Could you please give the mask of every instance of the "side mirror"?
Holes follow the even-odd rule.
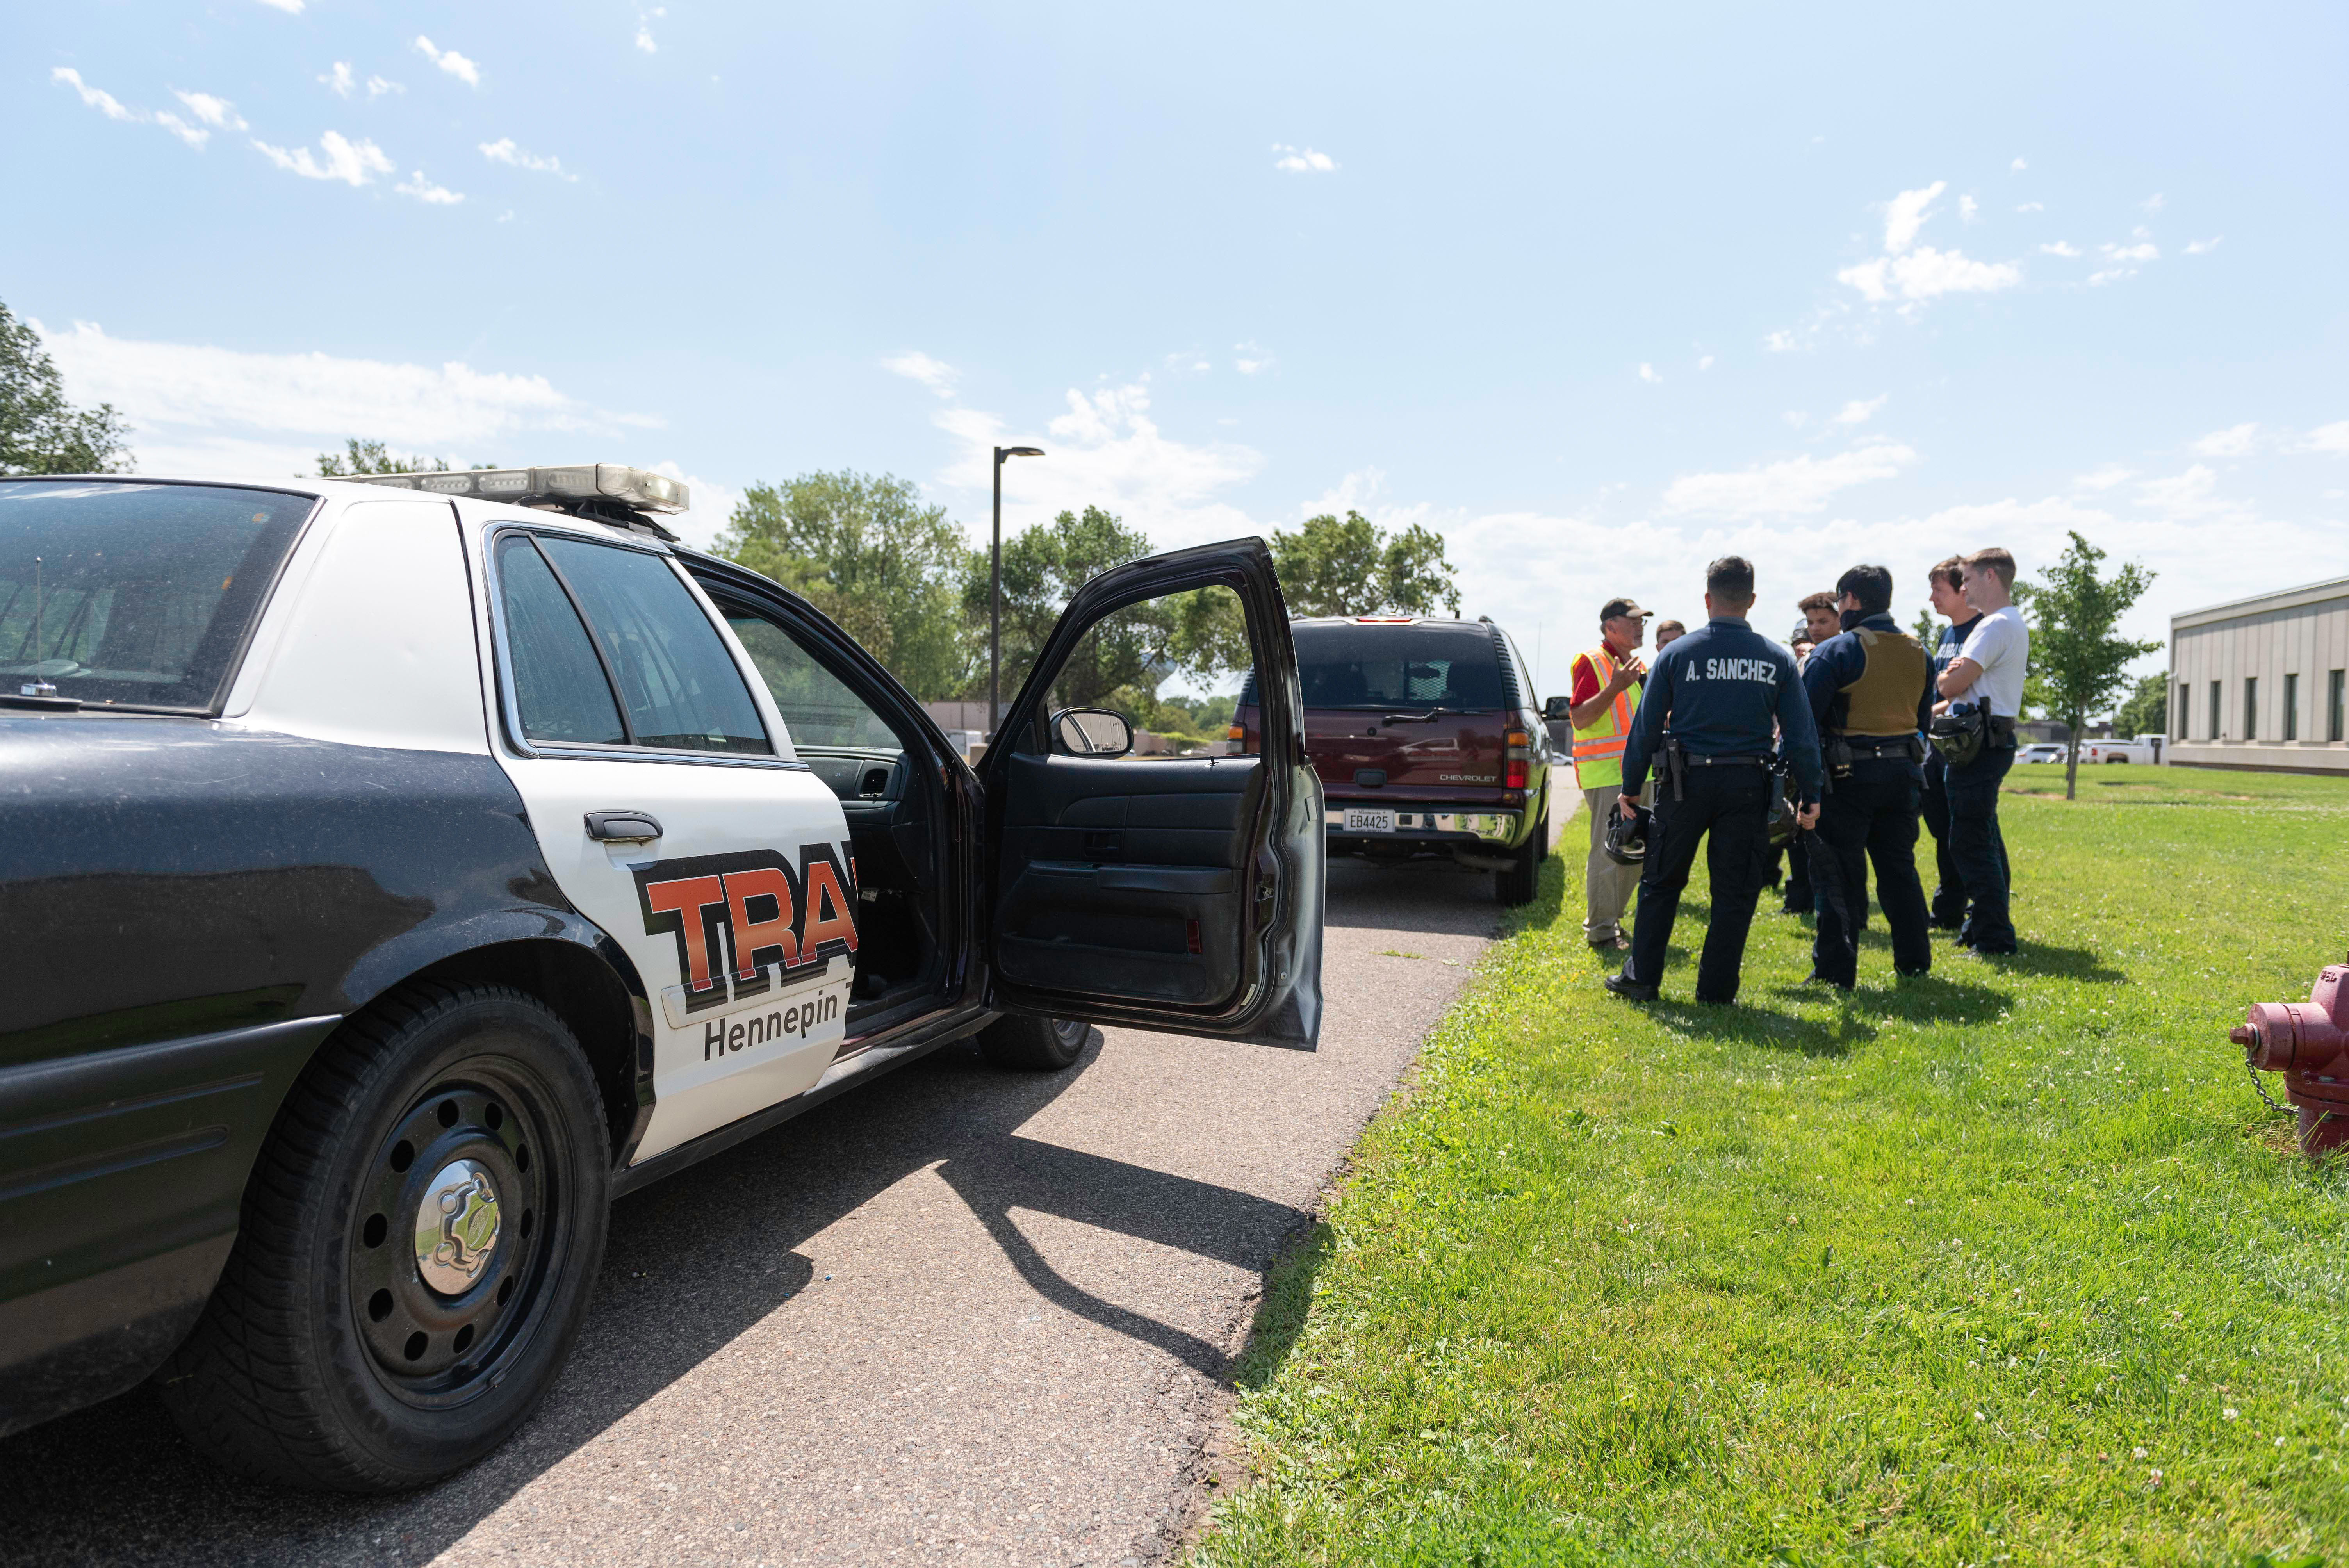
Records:
[[[1071,708],[1054,715],[1050,723],[1056,748],[1066,755],[1112,758],[1132,752],[1134,734],[1127,718],[1112,711],[1096,708]]]
[[[1543,709],[1543,718],[1549,722],[1570,722],[1570,697],[1557,695],[1547,699]]]

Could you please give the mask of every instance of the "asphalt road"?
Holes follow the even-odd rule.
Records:
[[[0,1442],[0,1562],[51,1563],[1122,1563],[1152,1562],[1178,1540],[1197,1502],[1225,1367],[1245,1336],[1264,1267],[1306,1220],[1325,1181],[1396,1082],[1498,923],[1489,877],[1425,861],[1403,870],[1342,861],[1331,868],[1321,1048],[1310,1054],[1122,1030],[1098,1031],[1078,1068],[1052,1077],[994,1072],[964,1051],[942,1052],[617,1204],[595,1311],[546,1409],[492,1459],[439,1488],[382,1501],[320,1498],[240,1486],[191,1452],[145,1389]]]

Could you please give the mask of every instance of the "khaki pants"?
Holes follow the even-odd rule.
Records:
[[[1620,790],[1616,786],[1581,790],[1590,828],[1586,868],[1586,916],[1582,926],[1588,942],[1612,944],[1640,877],[1641,866],[1619,864],[1605,854],[1604,842],[1607,825]],[[1652,780],[1640,798],[1643,805],[1651,800]]]

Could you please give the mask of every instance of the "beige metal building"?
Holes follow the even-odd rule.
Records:
[[[2349,710],[2349,578],[2342,578],[2178,614],[2171,621],[2170,761],[2176,764],[2273,770],[2349,773],[2349,738],[2344,735]]]

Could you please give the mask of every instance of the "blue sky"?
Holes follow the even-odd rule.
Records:
[[[1493,614],[1557,680],[1609,593],[1693,620],[1704,560],[1733,547],[1761,565],[1764,630],[1856,560],[1891,564],[1907,619],[1933,559],[1994,542],[2043,567],[2072,528],[2161,573],[2134,628],[2158,637],[2173,610],[2342,573],[2349,480],[2343,11],[2309,5],[1623,8],[581,5],[537,9],[239,0],[173,4],[10,8],[0,119],[12,216],[0,230],[0,301],[43,325],[74,396],[126,410],[143,471],[285,474],[348,434],[472,461],[619,460],[669,467],[703,496],[688,531],[706,538],[745,482],[840,465],[905,475],[983,533],[990,443],[1031,440],[1051,454],[1010,470],[1008,530],[1092,500],[1120,511],[1167,546],[1277,528],[1334,507],[1444,531],[1473,613]]]

